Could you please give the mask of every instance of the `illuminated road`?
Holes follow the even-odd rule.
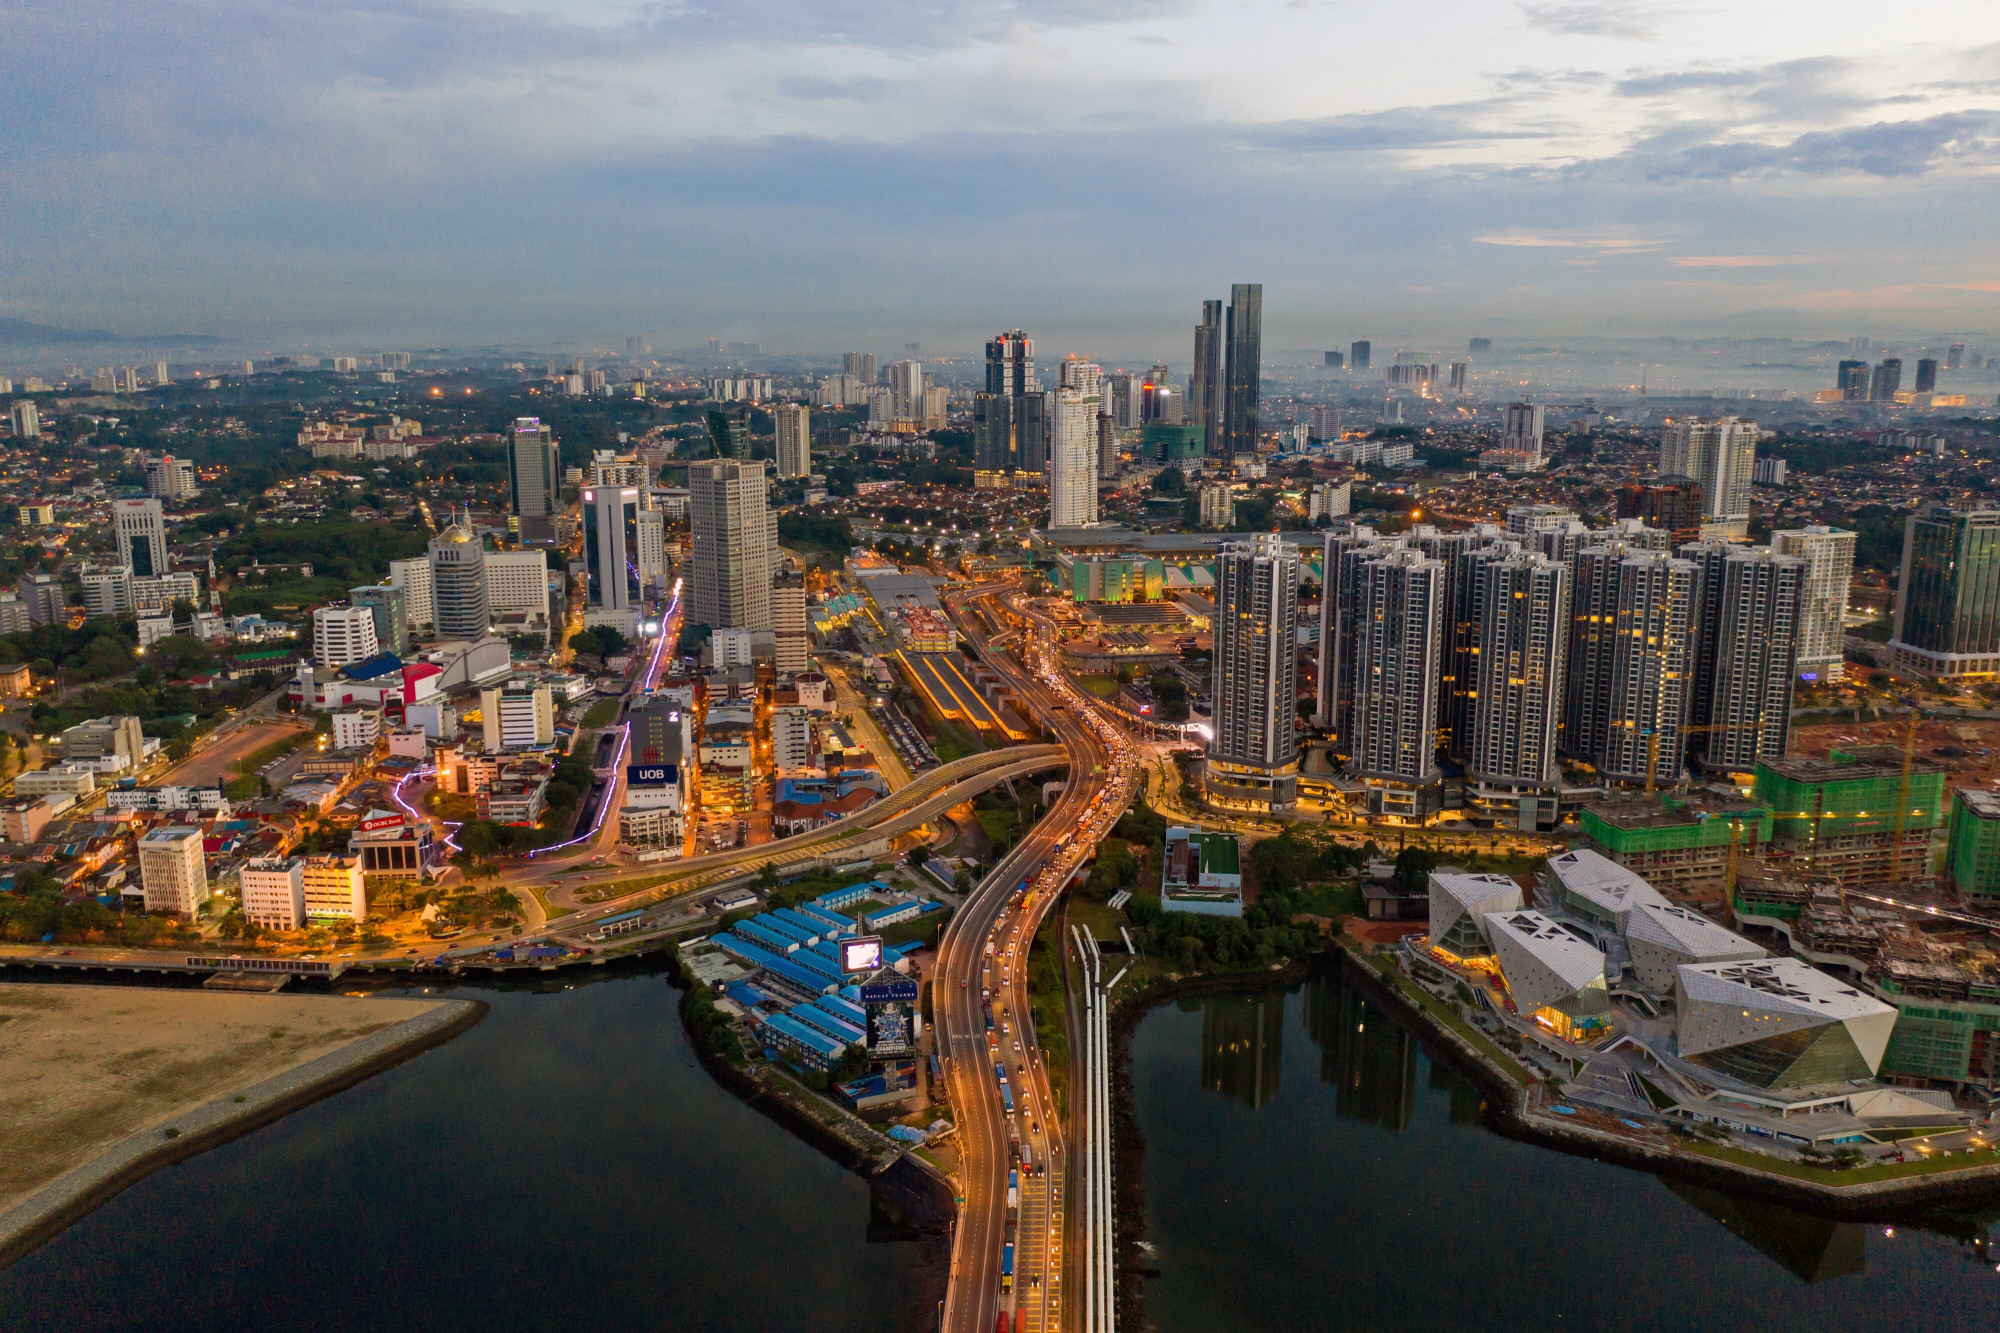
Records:
[[[1034,1040],[1027,991],[1027,959],[1034,934],[1074,873],[1125,809],[1137,779],[1137,759],[1128,740],[1053,670],[1054,655],[1046,627],[1028,638],[1028,671],[993,650],[968,616],[958,617],[985,664],[1000,672],[1048,719],[1070,760],[1070,779],[1055,806],[977,888],[946,929],[935,974],[934,1010],[940,1022],[939,1048],[948,1058],[947,1083],[959,1126],[961,1203],[944,1327],[964,1333],[988,1333],[1005,1316],[1034,1333],[1065,1328],[1064,1238],[1068,1231],[1066,1194],[1074,1173],[1062,1118],[1056,1114],[1046,1065]],[[993,599],[1011,585],[988,585],[947,600],[955,613],[968,601]],[[1017,1208],[1008,1209],[1008,1172],[1020,1170]],[[1001,1277],[1003,1246],[1015,1246],[1012,1282]],[[1001,1091],[1002,1070],[1015,1104],[1010,1115]],[[985,992],[990,992],[993,1028],[988,1032]]]

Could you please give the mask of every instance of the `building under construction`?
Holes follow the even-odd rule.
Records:
[[[1767,804],[1742,798],[1735,788],[1715,783],[1686,793],[1663,792],[1656,796],[1634,795],[1596,800],[1580,808],[1578,843],[1637,873],[1661,891],[1681,900],[1723,902],[1730,869],[1732,842],[1737,860],[1761,856],[1772,837],[1772,812]]]
[[[1944,822],[1945,766],[1887,746],[1832,750],[1828,759],[1794,758],[1759,762],[1755,771],[1754,798],[1770,807],[1772,819],[1771,845],[1765,858],[1774,868],[1807,879],[1835,883],[1847,889],[1899,885],[1929,885],[1933,879],[1933,851]]]

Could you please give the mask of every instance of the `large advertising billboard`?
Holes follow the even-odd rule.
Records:
[[[848,974],[873,971],[882,967],[882,942],[879,936],[858,936],[844,939],[840,943],[842,972]]]

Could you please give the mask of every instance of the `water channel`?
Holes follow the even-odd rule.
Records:
[[[2000,1328],[2000,1258],[1989,1243],[2000,1209],[1941,1211],[1891,1226],[1833,1222],[1783,1207],[1509,1140],[1479,1125],[1477,1091],[1333,972],[1286,992],[1171,1002],[1145,1017],[1134,1036],[1131,1083],[1144,1147],[1145,1222],[1158,1274],[1144,1285],[1146,1323],[1164,1333],[1362,1329],[1829,1330]]]
[[[921,1325],[920,1269],[939,1253],[874,1202],[867,1184],[718,1086],[692,1057],[677,1012],[678,991],[648,973],[543,989],[467,988],[445,992],[490,1003],[485,1021],[448,1044],[246,1137],[147,1178],[0,1274],[0,1330],[35,1331],[381,1330],[483,1333],[514,1329],[643,1330],[864,1330],[891,1333]]]

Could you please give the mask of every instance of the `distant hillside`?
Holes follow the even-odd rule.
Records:
[[[201,344],[212,344],[219,340],[210,335],[185,334],[125,336],[104,330],[69,330],[9,317],[0,317],[0,344],[56,345],[61,344],[108,344],[160,346]]]

